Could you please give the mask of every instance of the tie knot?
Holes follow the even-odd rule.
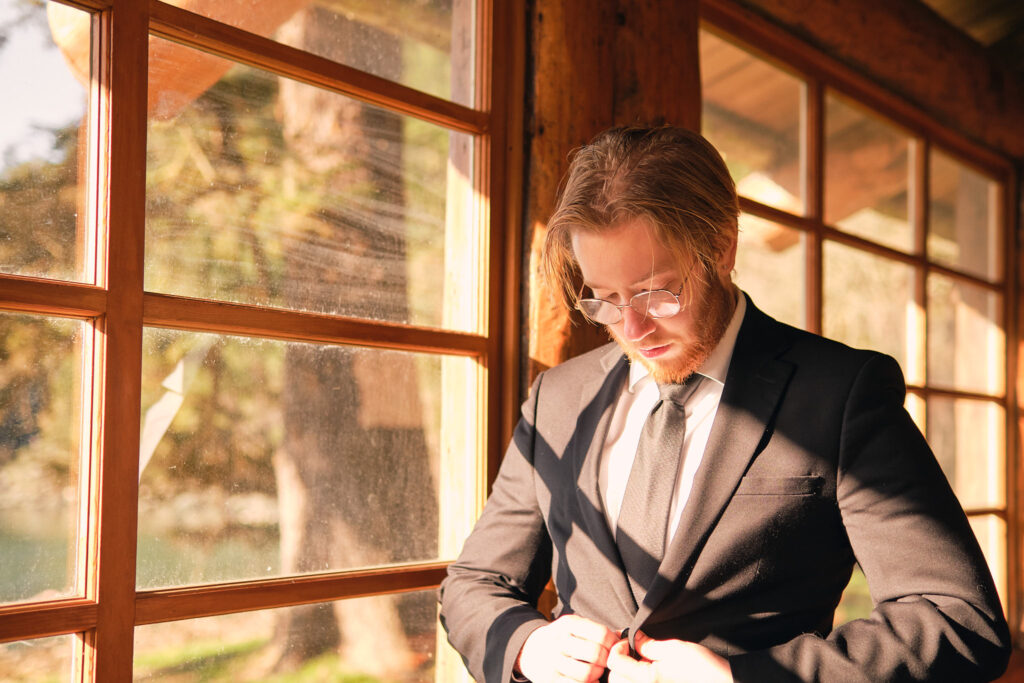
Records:
[[[681,383],[658,384],[661,401],[670,401],[682,407],[699,385],[704,376],[694,373]]]

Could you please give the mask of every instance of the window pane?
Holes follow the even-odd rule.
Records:
[[[171,120],[151,120],[148,133],[146,287],[152,291],[471,331],[479,328],[481,239],[472,208],[471,138],[255,69],[233,65],[222,78]],[[182,94],[174,83],[152,71],[151,97],[173,99]]]
[[[700,38],[703,107],[702,132],[723,155],[741,195],[798,214],[804,211],[801,172],[801,105],[803,86],[800,80],[707,31],[701,31]]]
[[[292,343],[152,329],[144,334],[138,586],[146,588],[349,569],[452,556],[474,517],[475,510],[458,511],[462,500],[476,500],[474,472],[481,458],[477,440],[477,366],[472,359],[338,346]]]
[[[998,404],[986,401],[933,397],[928,400],[928,441],[960,501],[965,508],[979,508],[1000,507],[1005,504],[1005,412]]]
[[[937,150],[933,150],[930,156],[930,196],[928,250],[929,257],[939,262],[975,275],[994,280],[1001,276],[1002,246],[997,219],[998,184]]]
[[[87,136],[81,131],[86,124],[87,90],[82,84],[89,80],[89,14],[57,4],[0,0],[0,89],[4,103],[0,117],[0,272],[30,276],[83,281],[92,274],[86,272],[87,246],[83,221],[85,193],[79,174],[86,154]],[[71,67],[52,37],[58,34],[73,63]],[[47,17],[48,9],[52,19],[52,29]]]
[[[805,284],[806,260],[805,236],[803,232],[748,214],[743,214],[740,219],[739,246],[737,251],[736,274],[737,284],[750,295],[758,307],[780,320],[801,328],[806,326]]]
[[[71,665],[75,637],[71,635],[4,643],[0,645],[0,679],[6,683],[37,683],[44,681],[48,683],[56,683],[73,680]]]
[[[221,682],[264,680],[341,681],[401,681],[411,683],[430,683],[456,680],[442,676],[437,658],[447,659],[448,647],[443,636],[438,637],[437,607],[434,590],[398,595],[387,595],[136,627],[135,638],[134,681]]]
[[[1005,337],[1002,325],[1002,296],[988,290],[939,275],[930,275],[928,279],[928,378],[930,384],[959,390],[998,395],[1004,392],[1005,362]]]
[[[1005,609],[1007,600],[1007,570],[1006,553],[1007,535],[1006,522],[1002,519],[995,515],[970,516],[969,521],[986,559]]]
[[[72,595],[76,592],[75,569],[76,565],[82,384],[82,345],[85,323],[64,319],[0,313],[0,495],[0,602],[50,599]]]
[[[846,588],[836,609],[834,623],[836,627],[848,622],[858,619],[865,619],[869,617],[874,605],[865,575],[859,565],[855,565],[850,581]]]
[[[826,336],[859,348],[868,348],[887,353],[897,359],[911,382],[917,379],[913,361],[919,354],[919,340],[915,338],[917,307],[913,299],[914,272],[911,267],[827,240],[824,246],[824,292],[823,329]]]
[[[910,251],[914,245],[913,232],[908,219],[909,139],[905,133],[830,92],[826,97],[825,182],[824,189],[826,222],[852,234],[904,251]]]
[[[313,2],[309,0],[279,0],[271,4],[258,0],[171,0],[173,4],[297,48],[461,104],[472,105],[475,60],[473,3],[469,0],[337,0],[333,2]],[[209,83],[217,79],[210,61],[200,60],[189,64],[181,75],[184,83],[202,80]],[[161,57],[174,54],[169,44],[159,47]]]

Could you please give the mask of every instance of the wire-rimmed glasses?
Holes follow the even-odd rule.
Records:
[[[649,290],[638,293],[631,297],[626,304],[620,305],[598,298],[586,298],[578,299],[576,307],[587,319],[596,324],[611,325],[618,323],[622,318],[622,309],[629,307],[645,318],[664,318],[676,315],[686,306],[678,299],[685,284],[685,278],[677,293],[665,289]]]

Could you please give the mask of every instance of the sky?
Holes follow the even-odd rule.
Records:
[[[86,90],[72,75],[50,35],[46,19],[46,10],[42,3],[25,0],[0,0],[0,34],[6,39],[0,47],[0,173],[10,165],[33,159],[54,160],[53,136],[47,129],[63,127],[82,118],[86,109]],[[34,14],[33,19],[10,27],[11,21],[27,8]]]

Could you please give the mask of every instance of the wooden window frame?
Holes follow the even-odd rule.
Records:
[[[869,254],[913,266],[915,275],[914,295],[924,321],[927,312],[926,285],[929,273],[937,273],[1003,296],[1002,314],[1006,348],[1005,387],[1002,394],[987,394],[933,387],[925,383],[908,383],[908,393],[926,401],[930,397],[980,399],[1003,407],[1005,418],[1005,507],[967,508],[968,517],[995,515],[1006,523],[1006,607],[1010,624],[1022,623],[1022,569],[1017,559],[1021,552],[1021,514],[1018,498],[1020,482],[1018,423],[1020,415],[1018,405],[1017,255],[1014,237],[1017,223],[1018,177],[1012,161],[961,136],[921,110],[842,63],[797,39],[781,28],[727,0],[700,0],[701,26],[771,64],[797,76],[805,83],[803,141],[806,148],[806,190],[804,215],[796,215],[741,196],[740,207],[743,212],[799,230],[806,237],[806,328],[818,334],[822,332],[823,247],[825,240],[853,247]],[[924,187],[909,187],[912,205],[908,207],[916,241],[910,254],[854,236],[827,224],[824,219],[825,133],[825,98],[828,89],[871,110],[902,129],[910,139],[909,177]],[[994,208],[1001,231],[1003,261],[999,279],[989,280],[929,260],[927,252],[929,157],[935,145],[996,182],[1001,195]]]
[[[86,284],[0,274],[0,311],[67,317],[90,322],[96,342],[89,346],[95,375],[87,390],[93,398],[80,455],[83,499],[77,598],[0,606],[0,642],[77,634],[74,680],[132,681],[134,631],[139,625],[437,587],[445,572],[446,561],[158,590],[136,591],[139,431],[120,427],[140,423],[143,328],[150,326],[295,341],[341,344],[476,358],[485,377],[478,420],[483,434],[475,501],[479,511],[514,425],[518,404],[520,247],[520,203],[522,95],[525,58],[525,15],[521,1],[474,0],[476,30],[475,105],[462,106],[155,0],[54,0],[92,13],[92,71],[90,99],[89,226],[97,246]],[[484,332],[475,334],[144,292],[144,274],[148,53],[151,34],[473,136],[477,218],[483,235],[487,293]]]

